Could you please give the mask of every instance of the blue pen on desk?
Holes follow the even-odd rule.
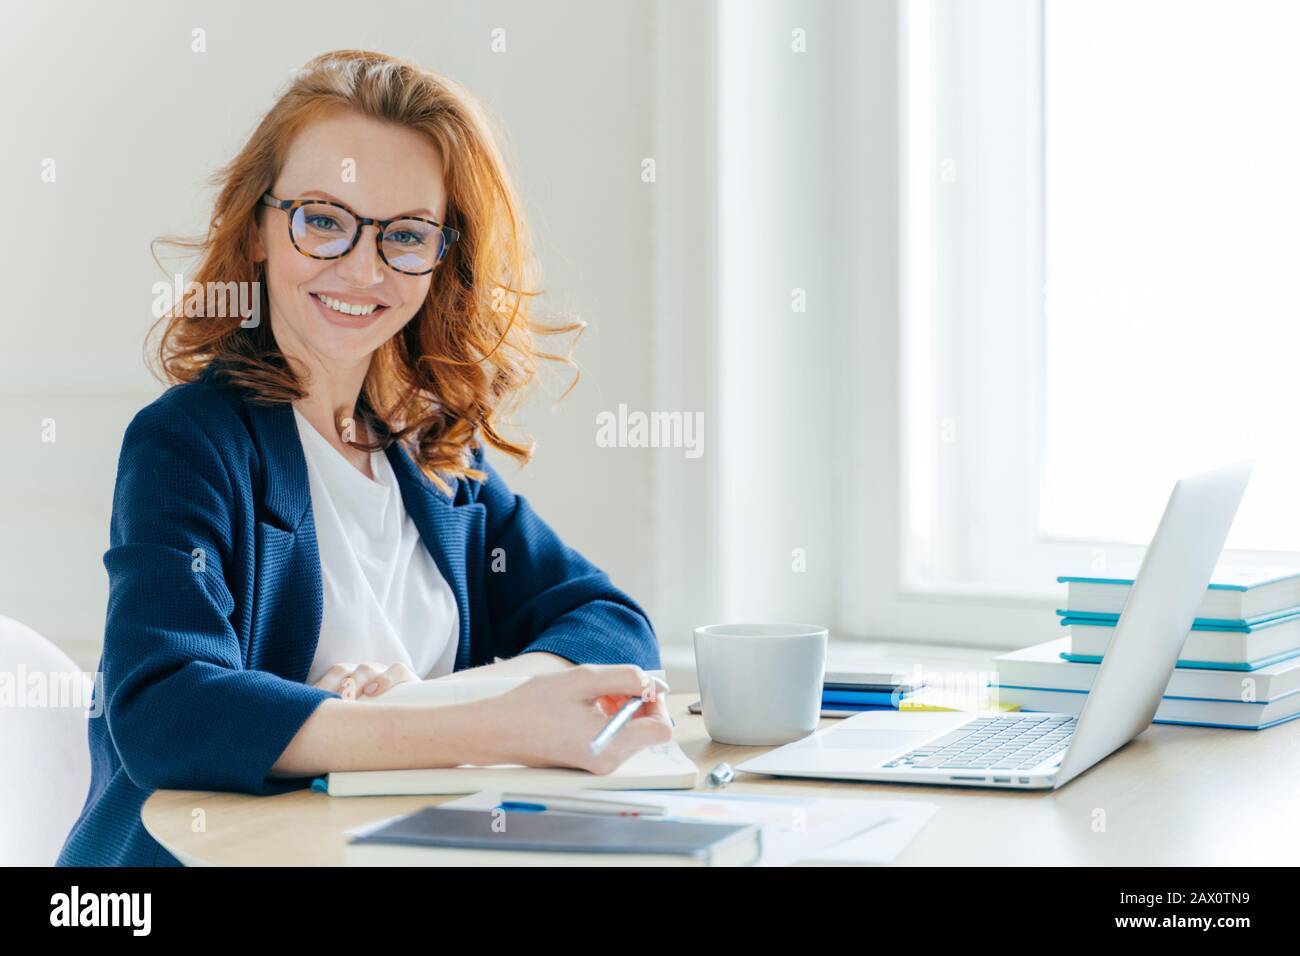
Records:
[[[585,799],[572,795],[551,794],[545,795],[503,793],[497,808],[510,812],[553,812],[619,816],[665,816],[665,808],[659,805],[610,800]]]
[[[605,749],[619,730],[631,720],[633,716],[647,701],[640,697],[635,696],[628,699],[625,703],[610,719],[605,726],[588,745],[590,753],[597,756]],[[659,686],[662,692],[668,692],[669,688],[665,681],[655,675],[646,675]]]

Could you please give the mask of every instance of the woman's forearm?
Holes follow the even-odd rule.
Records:
[[[314,776],[334,771],[410,769],[456,766],[463,763],[488,764],[503,762],[502,736],[494,724],[492,712],[482,701],[446,706],[386,705],[376,702],[331,699],[322,702],[299,730],[271,769],[272,777]]]
[[[503,762],[501,734],[493,728],[491,710],[481,702],[433,707],[404,705],[376,706],[383,703],[382,697],[372,701],[330,699],[321,703],[291,741],[272,768],[272,777],[313,776],[333,771],[411,769],[454,766],[465,763],[487,764]],[[558,672],[575,666],[566,659],[547,652],[528,652],[509,659],[454,673],[438,680],[449,680],[461,677],[521,677]]]

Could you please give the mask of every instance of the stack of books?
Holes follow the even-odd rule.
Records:
[[[1221,567],[1215,571],[1155,717],[1157,723],[1262,729],[1300,716],[1300,570]],[[1019,704],[1022,710],[1079,714],[1133,584],[1132,577],[1061,577],[1057,580],[1068,585],[1066,608],[1056,611],[1067,636],[997,658],[999,700]]]
[[[1014,711],[1020,709],[1015,704],[999,703],[991,688],[980,688],[974,691],[931,686],[926,683],[908,683],[897,675],[850,672],[827,672],[824,676],[821,717],[847,717],[871,710],[930,711],[974,711],[995,710]]]
[[[999,700],[996,687],[992,685],[973,687],[963,680],[958,687],[934,686],[923,680],[911,681],[896,673],[835,672],[829,671],[824,674],[820,717],[843,718],[874,710],[972,712],[1020,710],[1019,704]],[[702,713],[701,701],[697,700],[689,705],[689,713]]]

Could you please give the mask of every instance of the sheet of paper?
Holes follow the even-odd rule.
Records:
[[[749,822],[763,826],[763,851],[757,866],[783,866],[801,862],[862,863],[887,862],[895,857],[938,809],[936,804],[844,798],[821,798],[694,792],[580,790],[574,793],[585,798],[643,803],[662,806],[671,817],[716,822]],[[483,791],[442,804],[447,808],[490,809],[501,803],[500,791]]]
[[[816,853],[807,862],[826,864],[884,864],[893,861],[907,846],[939,809],[935,803],[909,802],[891,802],[885,818],[855,836],[851,836]]]
[[[350,828],[343,831],[344,835],[348,837],[363,836],[380,828],[389,823],[397,820],[410,814],[399,814]]]

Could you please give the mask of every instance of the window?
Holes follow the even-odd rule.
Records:
[[[1178,475],[1239,458],[1255,457],[1257,472],[1229,541],[1229,560],[1300,566],[1300,510],[1292,501],[1300,479],[1290,367],[1300,355],[1300,314],[1292,277],[1300,274],[1300,133],[1292,101],[1300,83],[1300,5],[1279,0],[1093,0],[1087,4],[1066,0],[924,0],[902,4],[904,474],[903,585],[910,589],[1040,596],[1056,592],[1055,575],[1136,563]]]

